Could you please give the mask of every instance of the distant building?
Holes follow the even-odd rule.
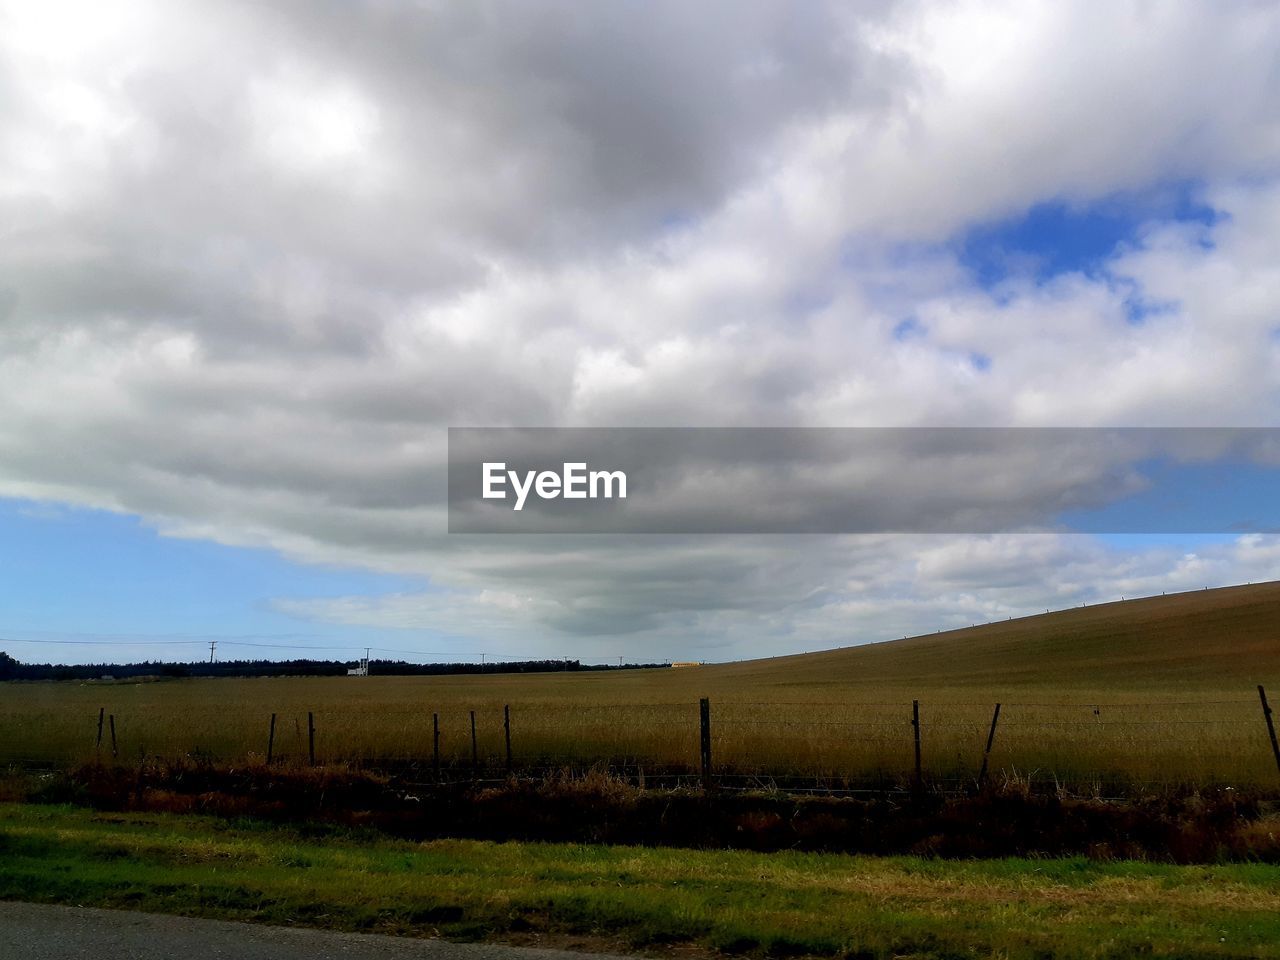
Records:
[[[702,665],[701,662],[693,661],[688,662],[672,662],[670,666],[673,668],[678,668],[697,667]]]
[[[369,663],[368,658],[362,658],[357,667],[348,669],[347,676],[369,676]]]

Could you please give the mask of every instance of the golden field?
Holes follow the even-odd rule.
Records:
[[[276,758],[286,763],[306,760],[308,711],[314,715],[317,762],[432,761],[433,715],[439,716],[442,765],[465,773],[471,764],[470,712],[476,711],[476,752],[490,771],[504,766],[503,706],[510,705],[512,750],[516,767],[619,761],[648,770],[697,768],[699,697],[710,698],[714,767],[726,775],[813,775],[865,783],[909,776],[913,766],[912,700],[919,700],[924,774],[943,780],[973,779],[979,767],[995,702],[1003,704],[991,758],[992,775],[1078,783],[1211,783],[1272,788],[1280,784],[1255,686],[1271,683],[1280,702],[1280,583],[1269,583],[1099,605],[897,641],[789,657],[678,669],[555,674],[434,677],[203,679],[133,683],[0,683],[0,760],[77,761],[110,755],[109,731],[95,750],[99,707],[115,717],[119,758],[196,756],[231,762],[261,761],[266,753],[269,716],[277,713]]]

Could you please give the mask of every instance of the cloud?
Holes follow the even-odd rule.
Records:
[[[597,552],[568,545],[543,551],[540,566],[522,557],[496,557],[459,577],[457,591],[283,602],[281,608],[296,616],[350,625],[436,630],[487,641],[490,650],[531,648],[552,652],[568,644],[586,658],[609,658],[621,649],[634,659],[669,659],[699,653],[707,659],[773,655],[884,640],[1035,614],[1054,609],[1273,578],[1280,540],[1256,534],[1189,550],[1156,544],[1137,551],[1116,549],[1091,538],[1054,534],[965,537],[926,536],[657,538]],[[607,578],[596,569],[605,556],[617,557]],[[507,586],[499,591],[485,586],[495,581]]]
[[[272,547],[303,561],[353,563],[425,577],[431,591],[390,601],[355,598],[289,609],[344,622],[404,622],[542,638],[650,634],[758,653],[796,637],[870,636],[878,608],[893,627],[1086,595],[1130,562],[1033,539],[931,545],[916,566],[917,540],[478,541],[444,533],[444,428],[451,425],[1271,425],[1277,417],[1279,285],[1272,251],[1280,228],[1280,91],[1273,67],[1280,17],[1271,5],[875,3],[859,7],[749,3],[631,7],[459,5],[129,3],[104,16],[89,4],[0,5],[0,493],[142,514],[173,534]],[[996,291],[978,284],[950,246],[965,231],[1055,200],[1084,206],[1172,181],[1197,182],[1219,219],[1210,226],[1151,219],[1096,272],[1012,277]],[[1247,580],[1263,547],[1245,543],[1212,559],[1214,576]],[[1125,582],[1177,581],[1197,565],[1155,552]],[[966,563],[999,585],[1003,600],[962,575]],[[1135,324],[1134,302],[1161,305]],[[1044,585],[1015,582],[1019,563]]]

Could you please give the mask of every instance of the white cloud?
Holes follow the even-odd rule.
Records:
[[[1191,561],[1156,551],[1133,558],[1063,541],[730,540],[683,544],[478,542],[444,534],[443,428],[450,425],[1273,424],[1277,421],[1280,199],[1280,83],[1273,67],[1280,16],[1271,4],[880,3],[860,7],[652,4],[643,17],[577,4],[438,7],[132,4],[113,7],[0,5],[0,493],[109,507],[149,517],[174,532],[425,576],[436,592],[388,601],[354,599],[289,608],[344,622],[408,622],[544,637],[641,631],[749,652],[926,627],[937,621],[1074,602],[1114,581],[1138,589],[1265,571],[1266,541],[1248,541]],[[996,295],[977,286],[944,245],[957,232],[1055,198],[1077,203],[1188,179],[1227,217],[1210,228],[1154,221],[1099,274],[1013,280]],[[1163,308],[1132,325],[1127,307],[1135,296]],[[891,331],[910,315],[921,334],[899,342]]]

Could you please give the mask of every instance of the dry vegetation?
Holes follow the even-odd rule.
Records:
[[[511,704],[513,751],[517,765],[623,760],[648,769],[694,767],[698,749],[698,697],[711,698],[714,764],[725,773],[773,775],[800,773],[864,781],[902,776],[913,766],[911,701],[919,698],[925,771],[937,779],[974,777],[995,701],[1004,704],[991,762],[995,777],[1041,778],[1103,785],[1143,782],[1272,786],[1279,780],[1254,688],[1273,680],[1280,701],[1280,584],[1264,584],[1095,606],[901,641],[793,657],[687,669],[561,675],[190,680],[147,683],[5,683],[0,704],[0,759],[79,761],[93,758],[99,706],[115,716],[120,758],[191,756],[233,761],[262,758],[271,712],[278,714],[275,754],[287,764],[305,758],[308,710],[315,715],[317,760],[376,762],[432,756],[432,714],[439,714],[443,764],[466,770],[471,758],[470,711],[476,711],[478,756],[493,769],[503,763],[502,707]]]

